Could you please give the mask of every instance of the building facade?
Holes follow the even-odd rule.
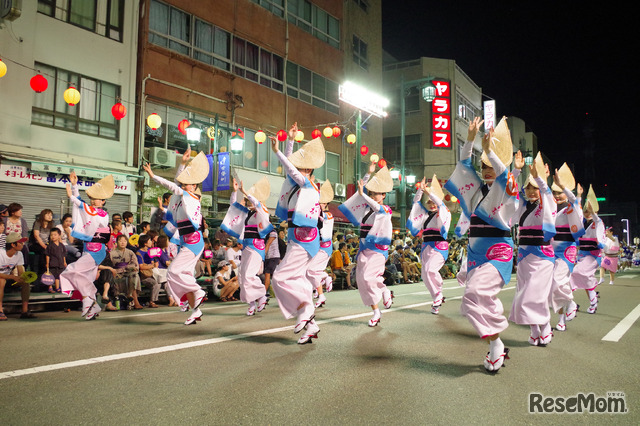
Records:
[[[0,153],[2,157],[0,180],[1,203],[17,202],[23,205],[23,215],[30,225],[41,209],[50,208],[57,217],[69,210],[65,187],[69,173],[74,170],[79,177],[82,190],[109,173],[113,174],[117,184],[116,193],[106,206],[110,212],[120,212],[135,208],[138,173],[134,136],[138,1],[108,0],[73,2],[58,0],[21,1],[20,16],[13,20],[5,19],[0,22],[0,58],[7,67],[7,74],[0,79]],[[80,100],[73,106],[64,101],[64,91],[73,86],[80,92]],[[118,122],[111,113],[112,106],[119,101],[128,109],[127,115]],[[37,74],[46,80],[46,88],[35,85],[42,93],[37,93],[30,88],[31,79]]]
[[[136,122],[140,157],[150,161],[165,177],[173,177],[180,155],[189,143],[193,152],[204,151],[220,159],[219,153],[230,152],[230,140],[236,133],[244,137],[243,151],[230,153],[231,174],[241,180],[247,188],[263,176],[267,176],[271,184],[271,195],[266,205],[273,213],[284,177],[279,162],[271,150],[269,140],[259,145],[254,139],[256,132],[262,131],[273,136],[280,130],[287,131],[295,121],[304,135],[303,141],[309,141],[313,130],[328,126],[341,128],[340,137],[322,138],[327,152],[325,166],[313,173],[318,182],[328,179],[336,186],[337,200],[346,196],[344,183],[353,182],[354,148],[345,143],[345,135],[354,131],[353,108],[338,101],[339,86],[350,77],[363,81],[372,80],[381,86],[381,6],[380,1],[288,0],[219,0],[212,8],[210,2],[180,0],[146,0],[140,2],[140,20],[137,93],[140,104]],[[203,205],[210,208],[210,216],[222,217],[228,205],[230,191],[219,191],[204,194]],[[381,149],[382,127],[379,120],[371,120],[366,137]],[[203,130],[198,140],[190,141],[179,128],[184,119]],[[153,112],[161,117],[162,125],[154,131],[144,121]],[[144,198],[151,203],[162,189],[150,186]]]

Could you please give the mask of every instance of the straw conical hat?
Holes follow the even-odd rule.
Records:
[[[319,203],[326,204],[330,203],[332,201],[334,197],[334,193],[333,188],[329,180],[326,180],[322,185],[320,189],[320,198]]]
[[[248,194],[253,196],[261,203],[265,203],[269,197],[271,189],[270,188],[270,183],[267,177],[263,177],[254,184],[247,192]]]
[[[381,193],[385,193],[390,192],[393,188],[393,181],[389,172],[387,166],[385,166],[376,173],[368,182],[365,187],[368,191]]]
[[[209,163],[204,152],[199,152],[196,157],[187,164],[182,172],[177,176],[176,180],[182,184],[199,184],[205,179],[206,179],[209,173]]]
[[[507,124],[506,117],[503,117],[495,129],[491,142],[491,148],[496,154],[504,165],[507,166],[512,163],[513,155],[513,147],[510,132]],[[483,163],[489,166],[493,167],[486,153],[484,151],[481,158]]]
[[[599,210],[599,203],[598,203],[596,195],[593,189],[592,185],[590,185],[584,205],[585,212],[586,210],[587,203],[590,203],[594,212],[597,213]]]
[[[535,168],[539,177],[544,180],[546,179],[546,168],[540,152],[539,151],[534,160],[533,165]],[[537,183],[531,174],[528,177],[528,184],[530,184],[536,188],[539,188]]]
[[[92,185],[86,191],[87,196],[93,199],[107,199],[113,196],[115,188],[115,184],[114,179],[112,175],[108,175]]]
[[[430,192],[441,200],[445,199],[444,198],[444,193],[440,184],[437,178],[436,174],[434,174],[431,181],[430,186]]]
[[[290,155],[288,159],[297,169],[315,169],[321,167],[325,161],[325,150],[321,138],[315,138]]]
[[[575,189],[576,184],[575,179],[569,167],[565,162],[557,172],[557,175],[561,182],[565,187],[571,191]],[[552,190],[556,192],[562,192],[562,189],[554,183],[552,185]]]

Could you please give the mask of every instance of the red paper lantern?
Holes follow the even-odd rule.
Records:
[[[315,128],[312,132],[311,137],[312,135],[312,139],[315,139],[321,137],[322,134],[320,130],[316,129]]]
[[[118,102],[112,107],[111,111],[113,116],[116,120],[120,120],[126,116],[127,110],[126,108],[122,103]]]
[[[186,135],[186,128],[191,124],[189,120],[185,119],[184,119],[180,121],[178,125],[178,130],[184,135]]]
[[[387,164],[386,160],[382,159],[381,158],[378,162],[378,167],[381,168],[385,167]]]
[[[287,132],[284,130],[279,130],[277,133],[277,137],[278,141],[282,142],[287,140]]]
[[[48,87],[48,82],[46,78],[39,74],[38,74],[31,78],[30,83],[31,88],[37,93],[40,93],[45,91]]]
[[[451,196],[450,194],[446,194],[444,198],[446,200],[444,201],[449,201],[451,200]]]
[[[337,126],[336,126],[332,128],[333,137],[339,137],[341,134],[341,129]]]
[[[367,146],[366,145],[362,145],[360,149],[360,152],[363,156],[368,154],[369,150]]]

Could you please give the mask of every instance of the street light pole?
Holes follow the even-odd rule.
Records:
[[[626,222],[626,238],[627,246],[630,246],[630,235],[629,220],[627,219],[621,219],[622,222]]]

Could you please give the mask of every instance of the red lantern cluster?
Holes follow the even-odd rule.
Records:
[[[46,78],[39,74],[38,74],[31,78],[30,83],[31,88],[37,93],[40,93],[45,91],[48,87],[48,82]]]
[[[126,116],[127,110],[126,108],[122,103],[118,102],[112,107],[111,111],[113,116],[116,120],[120,120]]]
[[[366,145],[362,145],[360,149],[360,152],[363,156],[368,154],[369,150],[367,146]]]
[[[278,141],[282,142],[287,140],[287,132],[284,130],[279,130],[277,133],[277,137]]]
[[[321,137],[322,133],[320,130],[316,129],[314,129],[311,134],[313,140],[314,139]]]
[[[178,130],[179,130],[181,134],[186,135],[186,128],[191,124],[189,120],[185,119],[184,119],[180,121],[178,125]]]

